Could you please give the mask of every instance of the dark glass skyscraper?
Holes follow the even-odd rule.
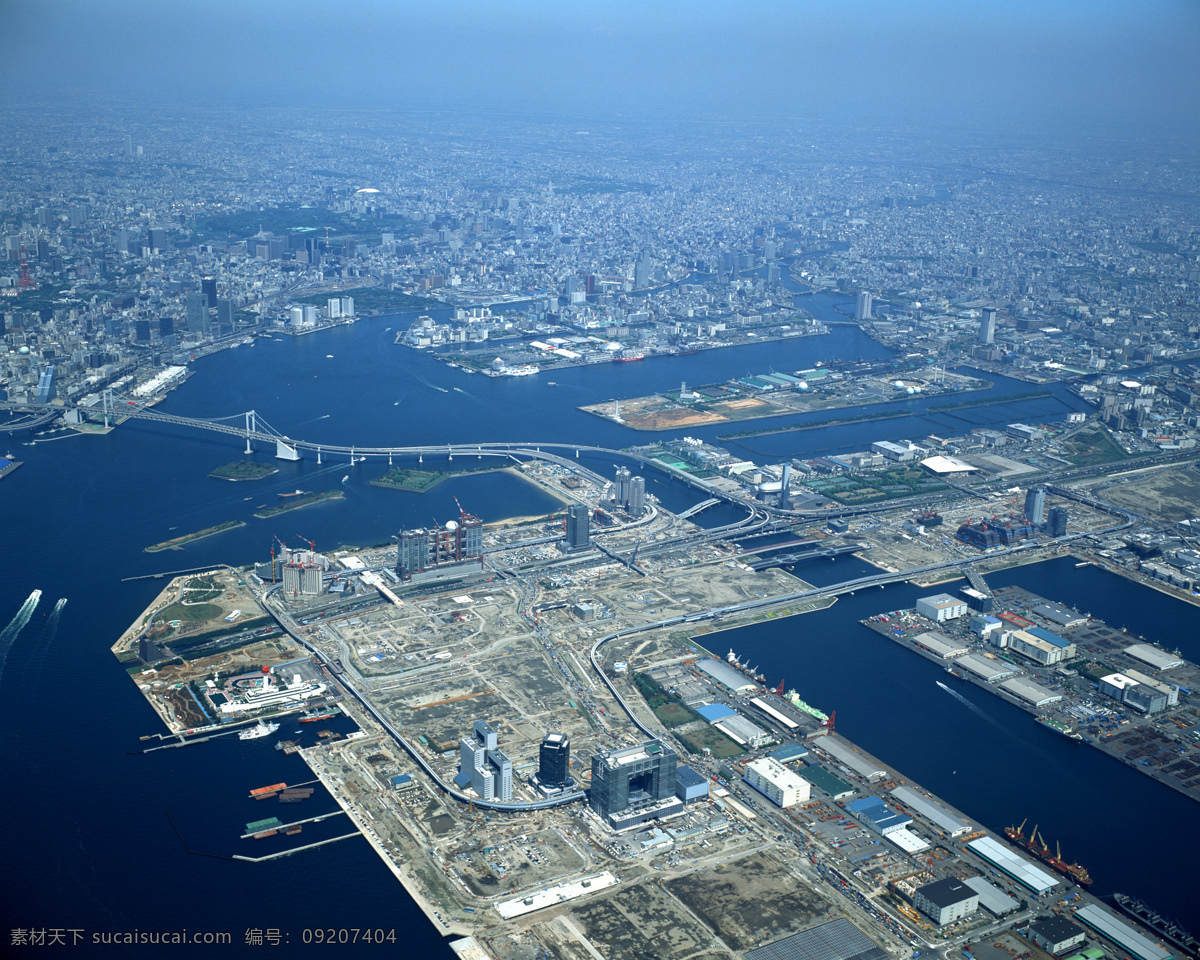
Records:
[[[566,521],[566,540],[569,547],[573,549],[586,548],[590,543],[590,519],[588,506],[581,504],[576,504],[568,507]]]
[[[548,733],[541,744],[539,754],[538,782],[547,787],[561,787],[566,786],[569,776],[570,742],[568,737],[560,733]]]
[[[649,807],[675,796],[675,774],[678,757],[674,751],[656,739],[639,745],[593,756],[591,787],[589,805],[604,819],[641,807]]]

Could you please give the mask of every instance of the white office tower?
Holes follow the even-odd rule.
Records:
[[[857,295],[856,306],[855,319],[859,321],[872,319],[872,294],[866,291],[862,291]]]

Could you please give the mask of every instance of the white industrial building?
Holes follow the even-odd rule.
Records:
[[[1043,706],[1063,699],[1062,694],[1050,690],[1022,677],[1013,677],[999,683],[998,686],[1014,696],[1036,707]]]
[[[787,807],[810,800],[811,788],[810,783],[770,757],[764,757],[750,762],[746,765],[743,779],[749,784],[781,807]]]
[[[912,638],[913,643],[917,644],[942,659],[952,659],[966,654],[969,648],[940,633],[924,632]]]
[[[1042,665],[1051,665],[1064,660],[1065,649],[1046,640],[1036,636],[1025,630],[1017,630],[1012,632],[1008,644],[1009,648]]]
[[[971,915],[978,909],[979,896],[973,889],[957,878],[949,877],[921,887],[916,890],[913,899],[914,905],[941,926],[955,922]]]
[[[941,622],[957,618],[965,615],[968,608],[965,600],[943,593],[917,599],[916,604],[916,613],[936,622]]]

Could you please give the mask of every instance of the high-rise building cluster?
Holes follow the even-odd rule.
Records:
[[[630,517],[639,518],[644,514],[646,507],[645,478],[641,476],[633,476],[629,469],[624,466],[617,468],[612,487],[611,500],[623,508]]]
[[[457,779],[460,786],[469,786],[480,799],[506,801],[512,799],[513,780],[512,761],[498,748],[498,732],[484,720],[475,720],[473,727],[473,735],[460,740],[460,771]]]
[[[401,530],[398,536],[396,574],[404,579],[411,579],[413,575],[438,566],[480,557],[483,553],[482,521],[477,517],[460,511],[460,517],[437,527]]]

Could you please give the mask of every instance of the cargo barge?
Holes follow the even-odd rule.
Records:
[[[3,458],[0,458],[0,480],[18,468],[23,465],[23,461],[19,461],[12,458],[11,454]]]
[[[1115,903],[1120,909],[1173,945],[1195,956],[1200,956],[1200,940],[1174,921],[1159,914],[1139,899],[1116,891],[1112,896]]]

